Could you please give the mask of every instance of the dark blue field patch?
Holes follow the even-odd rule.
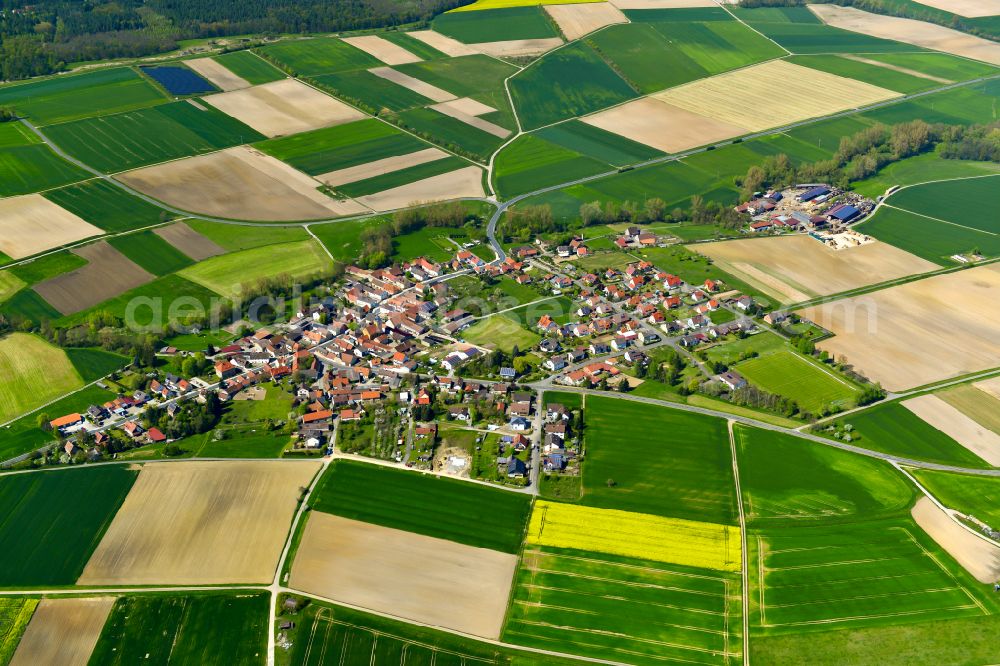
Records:
[[[171,95],[187,95],[218,91],[214,85],[188,68],[179,66],[159,66],[157,67],[142,67],[143,72],[163,86]]]

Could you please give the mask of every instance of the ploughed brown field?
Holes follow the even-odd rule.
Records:
[[[88,662],[115,601],[114,597],[83,597],[79,598],[41,599],[11,661],[11,666],[87,666]]]
[[[155,276],[139,266],[105,241],[100,241],[71,251],[88,261],[86,265],[38,284],[34,287],[36,292],[61,313],[66,315],[81,311],[153,280]]]

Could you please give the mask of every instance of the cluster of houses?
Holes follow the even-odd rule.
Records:
[[[736,206],[735,211],[748,215],[751,219],[747,228],[752,233],[799,231],[814,231],[829,228],[840,228],[860,220],[874,209],[874,202],[855,193],[845,192],[826,185],[812,185],[793,188],[783,191],[770,190]]]
[[[614,239],[614,245],[620,249],[639,249],[657,246],[661,241],[657,235],[649,231],[638,227],[633,226],[627,228],[624,233]]]

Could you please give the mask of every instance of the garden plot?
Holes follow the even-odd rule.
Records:
[[[224,254],[226,250],[214,242],[195,231],[181,221],[168,226],[155,229],[155,233],[174,247],[195,261],[201,261],[217,255]]]
[[[545,5],[544,9],[557,24],[560,30],[568,41],[575,40],[600,28],[617,23],[627,23],[628,19],[617,7],[610,3],[604,2],[550,5]]]
[[[977,422],[958,409],[935,395],[924,395],[901,402],[904,406],[925,422],[944,433],[991,465],[1000,467],[1000,436]]]
[[[654,94],[654,98],[702,116],[741,127],[748,131],[760,131],[900,97],[901,93],[779,60],[774,60],[756,65],[692,82]]]
[[[417,39],[451,57],[458,57],[475,54],[477,51],[469,46],[457,40],[432,30],[411,31],[406,34]]]
[[[49,664],[63,666],[86,666],[96,645],[115,600],[112,597],[41,599],[10,663],[14,666],[35,666],[39,664]]]
[[[363,35],[365,36],[345,37],[343,41],[367,53],[388,65],[398,65],[422,61],[419,57],[404,48],[377,35]]]
[[[319,182],[274,158],[246,146],[240,146],[219,152],[126,172],[115,177],[131,187],[177,208],[223,218],[268,221],[284,221],[327,218],[365,212],[365,208],[352,200],[335,200],[318,191]]]
[[[458,170],[424,179],[369,195],[357,197],[358,202],[376,211],[386,211],[409,206],[414,204],[463,198],[479,198],[485,196],[482,180],[482,170],[475,166],[468,166]]]
[[[456,119],[471,126],[500,138],[505,138],[511,134],[510,130],[478,117],[485,114],[496,112],[496,109],[470,98],[461,98],[429,106],[433,110]]]
[[[994,42],[949,28],[917,20],[866,12],[852,7],[842,7],[835,5],[813,5],[808,6],[825,24],[870,36],[902,42],[993,64],[1000,65],[1000,43]]]
[[[975,18],[991,16],[1000,14],[1000,7],[995,0],[914,0],[920,4],[932,7],[968,18]]]
[[[481,53],[499,58],[508,57],[515,57],[538,56],[563,44],[562,39],[555,37],[553,38],[543,38],[512,40],[508,40],[471,44],[470,47]]]
[[[536,500],[528,529],[526,544],[592,551],[656,561],[732,572],[739,571],[741,559],[741,540],[739,527],[622,511],[587,507]]]
[[[320,466],[313,462],[208,462],[147,463],[77,583],[84,585],[115,585],[263,583],[271,582],[302,487],[307,487]]]
[[[373,74],[412,91],[436,102],[443,102],[457,98],[454,94],[389,67],[378,67],[367,70]]]
[[[151,281],[157,277],[142,268],[106,242],[100,242],[74,249],[73,253],[87,260],[87,265],[35,285],[34,290],[59,312],[66,315],[81,311]]]
[[[318,180],[332,187],[360,181],[449,157],[449,154],[437,148],[428,148],[416,152],[384,158],[363,164],[333,171],[316,176]]]
[[[0,199],[0,252],[13,259],[18,259],[95,236],[103,235],[104,231],[46,199],[40,193]]]
[[[251,83],[239,76],[211,57],[206,57],[183,61],[186,65],[223,91],[226,92],[250,87]]]
[[[338,100],[294,79],[282,79],[277,81],[240,90],[207,96],[202,99],[207,103],[269,137],[293,134],[319,128],[341,124],[366,117],[363,113]]]
[[[1000,266],[988,265],[912,282],[868,294],[802,309],[799,314],[834,333],[835,337],[819,342],[818,347],[849,363],[856,371],[894,392],[994,367],[1000,354],[1000,309],[985,306],[1000,297]]]
[[[735,137],[747,133],[742,127],[694,113],[651,97],[645,97],[581,118],[584,123],[657,149],[665,153],[673,153]]]
[[[1000,579],[1000,546],[962,526],[929,498],[921,497],[910,512],[919,526],[981,583],[994,583]]]
[[[938,269],[936,264],[899,249],[887,243],[875,242],[840,250],[835,250],[807,235],[786,236],[706,243],[693,246],[696,251],[712,259],[719,268],[736,276],[784,303],[789,303],[846,291],[869,285]]]
[[[289,583],[291,588],[323,596],[344,603],[426,624],[492,639],[499,638],[517,560],[515,555],[479,548],[314,511],[310,516],[292,568]]]

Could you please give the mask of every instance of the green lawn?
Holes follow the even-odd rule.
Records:
[[[734,431],[747,520],[754,526],[793,525],[809,525],[856,517],[873,518],[882,514],[889,515],[908,509],[914,497],[914,490],[902,475],[885,462],[829,447],[786,434],[736,424]]]
[[[180,271],[179,275],[224,296],[232,296],[238,293],[242,285],[259,279],[287,275],[298,280],[329,272],[332,261],[315,241],[310,240],[263,247],[217,256],[193,265]]]
[[[172,219],[174,215],[156,206],[130,194],[121,188],[103,179],[94,179],[83,182],[44,193],[46,198],[91,223],[109,232],[119,232],[152,225]]]
[[[158,595],[121,597],[117,599],[90,659],[91,663],[127,666],[139,663],[160,664],[253,665],[266,663],[269,594],[260,592],[236,594],[206,594],[186,596]]]
[[[734,603],[740,594],[738,577],[718,572],[581,551],[531,547],[522,557],[502,638],[505,642],[642,666],[669,663],[689,663],[731,665],[740,664],[737,643],[730,634],[736,629],[731,613],[739,613]],[[553,637],[553,626],[561,628]]]
[[[321,480],[311,499],[311,505],[315,510],[475,546],[516,553],[520,546],[530,506],[530,496],[417,472],[342,460],[332,464]]]
[[[4,422],[42,405],[68,392],[83,386],[84,382],[64,351],[35,335],[24,333],[12,333],[0,338],[0,375],[3,379],[3,389],[0,393],[0,422]]]
[[[94,381],[126,366],[131,363],[131,359],[125,356],[95,348],[66,348],[65,352],[72,364],[85,382]]]
[[[138,233],[121,236],[108,239],[109,243],[127,257],[146,270],[158,276],[163,276],[177,271],[191,265],[194,261],[152,231],[146,231]]]
[[[0,527],[0,562],[0,585],[9,587],[71,585],[77,580],[90,556],[139,473],[117,465],[82,469],[71,469],[12,475],[0,477],[0,503],[3,507],[5,519]]]
[[[1000,526],[1000,479],[995,478],[919,469],[909,470],[943,505],[974,517],[996,529]]]
[[[815,415],[830,407],[851,407],[859,391],[857,387],[831,370],[788,349],[780,349],[737,364],[732,367],[752,384],[763,390],[796,401],[800,409]]]
[[[736,520],[736,500],[732,475],[732,464],[726,422],[722,419],[619,399],[589,395],[586,400],[586,456],[584,464],[584,493],[581,503],[591,506],[720,523],[733,524]]]
[[[244,79],[253,85],[258,85],[278,80],[285,77],[284,73],[277,69],[267,61],[250,51],[244,50],[215,56],[211,58],[238,76]]]
[[[245,143],[262,140],[264,137],[252,128],[204,103],[200,109],[187,101],[180,102],[118,114],[80,120],[47,127],[46,132],[58,146],[84,163],[103,172],[112,173],[179,158],[201,154]]]
[[[509,81],[510,90],[524,128],[529,130],[611,106],[637,97],[636,91],[624,80],[591,48],[582,42],[576,42],[540,58]]]
[[[474,344],[488,346],[493,346],[508,353],[516,346],[521,350],[526,350],[538,343],[541,338],[538,334],[524,328],[515,320],[503,315],[496,315],[480,320],[460,333],[463,339]]]
[[[165,102],[167,97],[132,68],[118,67],[97,69],[81,74],[62,75],[0,87],[0,107],[9,105],[37,125],[42,125],[141,108]]]

